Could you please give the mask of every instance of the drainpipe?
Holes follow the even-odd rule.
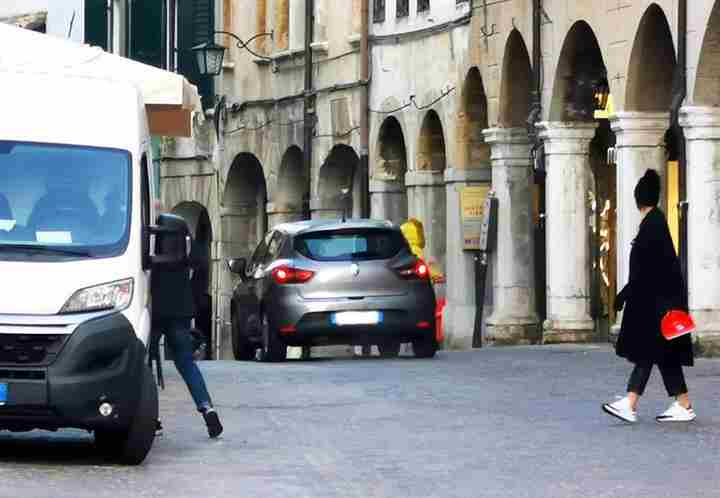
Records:
[[[360,53],[361,62],[360,73],[360,79],[362,83],[360,105],[360,163],[362,183],[362,215],[365,219],[370,217],[369,167],[369,0],[361,0],[361,30]]]
[[[541,323],[546,317],[546,257],[545,216],[546,206],[544,154],[542,149],[543,145],[539,139],[535,125],[540,120],[542,113],[542,82],[541,59],[541,41],[542,7],[541,0],[533,0],[533,49],[532,53],[533,75],[533,83],[530,112],[527,122],[529,134],[536,139],[532,151],[533,167],[535,178],[535,182],[538,186],[539,206],[539,216],[538,225],[535,230],[535,250],[536,306]]]
[[[687,94],[687,0],[679,0],[678,13],[678,59],[676,67],[674,90],[671,109],[671,127],[678,149],[679,190],[680,238],[680,259],[683,276],[687,284],[688,250],[687,246],[688,234],[688,224],[687,215],[688,211],[687,188],[687,162],[686,145],[683,128],[679,124],[680,111]]]
[[[307,201],[309,203],[312,196],[312,179],[313,135],[315,123],[315,113],[314,104],[315,98],[313,94],[313,61],[312,44],[314,37],[314,0],[306,0],[305,5],[306,9],[305,14],[305,72],[304,95],[304,139],[303,156],[304,168],[307,174],[307,179],[308,183],[307,188],[309,194]],[[310,207],[308,203],[306,213],[310,214]]]

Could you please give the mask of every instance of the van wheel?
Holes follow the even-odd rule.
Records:
[[[243,336],[236,321],[234,314],[231,320],[232,326],[232,337],[233,355],[236,361],[250,361],[255,359],[256,353],[256,347],[251,344],[246,337]]]
[[[153,375],[148,366],[144,366],[143,370],[142,389],[137,411],[132,418],[130,425],[127,429],[118,431],[110,430],[94,430],[95,444],[101,453],[125,465],[138,465],[142,463],[150,451],[154,442],[158,412],[158,394]]]
[[[262,342],[260,354],[260,360],[264,362],[279,362],[287,360],[287,347],[279,338],[277,332],[271,328],[267,315],[263,313],[261,320],[262,338]]]
[[[438,346],[436,338],[432,336],[418,340],[412,342],[413,347],[413,351],[416,358],[433,358],[437,352]]]
[[[378,349],[381,357],[388,358],[394,358],[399,356],[401,345],[399,342],[387,342],[385,343],[378,344]]]

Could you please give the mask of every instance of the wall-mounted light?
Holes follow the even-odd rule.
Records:
[[[593,94],[594,92],[594,100],[595,106],[594,110],[599,111],[604,111],[607,109],[610,93],[610,89],[608,81],[605,76],[595,83]]]
[[[226,47],[211,41],[190,48],[196,55],[200,74],[204,76],[218,76],[222,70],[222,63]],[[232,33],[224,31],[214,31],[212,35],[219,34],[223,34],[234,38],[237,42],[237,47],[246,50],[259,59],[270,61],[273,59],[257,53],[248,47],[250,43],[258,38],[265,36],[273,37],[273,32],[256,34],[245,42],[236,35]]]

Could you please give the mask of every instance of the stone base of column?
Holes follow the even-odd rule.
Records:
[[[720,357],[720,330],[716,331],[700,331],[695,334],[694,343],[694,348],[695,356],[708,358],[713,357]]]
[[[523,319],[516,319],[518,318],[494,320],[492,317],[487,320],[486,325],[484,341],[484,345],[495,346],[528,345],[538,344],[542,341],[542,336],[539,323],[531,318]]]
[[[596,334],[595,331],[595,323],[591,320],[565,321],[558,321],[546,320],[543,326],[543,331],[542,344],[564,344],[585,343],[594,342]]]
[[[475,306],[471,305],[455,304],[449,301],[444,309],[443,319],[445,326],[445,340],[443,345],[445,350],[455,350],[466,351],[472,349],[475,311]]]
[[[699,357],[720,357],[720,312],[716,311],[695,311],[691,310],[691,314],[697,325],[697,331],[694,335],[694,347],[695,355]]]

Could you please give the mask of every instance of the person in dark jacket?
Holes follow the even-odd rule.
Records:
[[[676,398],[667,410],[655,418],[660,422],[688,422],[695,419],[683,373],[683,366],[693,366],[694,361],[692,341],[689,334],[673,340],[666,340],[661,333],[661,321],[666,312],[672,309],[688,310],[687,296],[679,262],[664,214],[657,206],[660,198],[660,178],[656,171],[649,169],[637,184],[634,193],[637,206],[643,216],[637,237],[633,241],[630,257],[629,282],[616,297],[615,308],[618,312],[625,308],[616,348],[617,355],[626,359],[635,365],[629,380],[626,396],[613,403],[602,405],[605,412],[627,422],[635,422],[637,418],[637,404],[645,389],[653,367],[657,364],[669,396]]]
[[[191,334],[191,326],[195,311],[191,285],[191,267],[195,265],[195,258],[191,251],[188,263],[177,267],[173,266],[160,269],[153,269],[151,281],[153,336],[164,334],[177,369],[185,382],[198,409],[205,421],[210,438],[216,438],[224,431],[218,415],[214,408],[203,377],[193,358],[193,342]],[[171,250],[172,239],[164,239],[160,252]],[[182,223],[186,230],[185,236],[191,235],[186,225]],[[179,243],[179,238],[173,243]],[[159,422],[158,429],[162,429]]]

